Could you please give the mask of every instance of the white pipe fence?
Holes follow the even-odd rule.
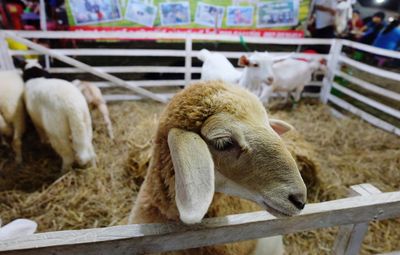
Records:
[[[239,43],[239,37],[234,35],[196,34],[186,34],[178,33],[174,34],[130,32],[72,32],[62,31],[50,32],[28,31],[2,31],[1,37],[11,37],[15,39],[22,38],[66,39],[103,39],[136,40],[140,39],[157,40],[174,40],[184,42],[185,48],[181,50],[165,49],[54,49],[38,49],[26,51],[16,50],[8,50],[4,41],[0,37],[1,69],[8,69],[13,68],[11,56],[38,54],[58,56],[63,62],[67,58],[67,63],[76,65],[72,67],[50,67],[49,72],[56,74],[76,74],[89,72],[107,80],[93,82],[101,88],[109,88],[117,85],[133,90],[136,94],[105,94],[105,98],[110,101],[121,100],[138,100],[144,96],[163,102],[174,95],[169,91],[155,93],[145,90],[151,87],[172,87],[183,86],[193,81],[192,75],[201,73],[201,68],[193,66],[192,58],[197,56],[198,51],[192,49],[194,42],[203,41]],[[352,59],[344,54],[343,49],[345,47],[386,57],[400,60],[400,53],[377,48],[351,41],[332,39],[286,39],[246,37],[245,41],[250,44],[303,45],[323,45],[330,46],[330,54],[313,54],[295,53],[295,57],[310,59],[324,57],[328,58],[328,65],[329,73],[322,82],[313,80],[309,85],[314,86],[322,86],[321,93],[303,93],[303,97],[320,97],[324,103],[328,103],[357,115],[372,124],[400,136],[400,128],[391,122],[384,120],[378,115],[363,108],[355,106],[353,99],[363,103],[367,106],[382,112],[399,121],[400,115],[400,109],[392,107],[342,85],[334,81],[335,77],[340,77],[360,88],[396,102],[400,102],[400,89],[395,91],[385,88],[363,78],[350,75],[342,70],[343,65],[349,66],[363,72],[395,81],[400,82],[400,73],[388,71]],[[102,66],[90,67],[75,60],[70,56],[101,56],[126,57],[181,58],[183,65],[179,66],[146,66],[142,65],[134,66]],[[114,73],[123,74],[149,74],[153,73],[182,75],[183,79],[147,80],[123,80],[113,75]],[[221,51],[226,57],[235,59],[246,53],[241,51]],[[331,93],[332,89],[341,92],[352,99],[346,100]],[[270,52],[275,55],[287,54],[287,52]]]

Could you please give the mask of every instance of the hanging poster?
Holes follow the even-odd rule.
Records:
[[[76,24],[80,25],[93,24],[111,21],[117,21],[122,19],[120,4],[119,0],[104,0],[100,1],[96,0],[69,0],[72,15]]]
[[[238,35],[260,37],[298,38],[303,36],[303,23],[307,18],[310,0],[208,0],[64,0],[71,30],[124,31],[156,32],[165,33],[184,33]]]
[[[231,27],[234,26],[243,26],[248,27],[253,25],[253,16],[254,10],[253,6],[229,6],[227,10],[227,14],[226,25]]]
[[[277,1],[258,3],[257,8],[258,8],[257,13],[257,27],[261,28],[268,27],[295,26],[298,22],[299,4],[298,0],[287,0],[285,1]]]
[[[148,4],[137,2],[137,0],[128,0],[128,3],[125,12],[125,19],[149,27],[153,27],[157,14],[157,7]]]
[[[160,13],[161,25],[164,26],[168,26],[185,25],[190,23],[190,9],[189,2],[172,2],[170,3],[161,3],[160,6]]]
[[[224,7],[215,5],[207,4],[200,2],[197,5],[195,19],[195,23],[206,26],[213,27],[221,27],[224,14]]]

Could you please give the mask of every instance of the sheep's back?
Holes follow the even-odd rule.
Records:
[[[10,121],[16,113],[20,99],[21,101],[24,89],[22,78],[20,76],[17,71],[11,70],[13,71],[0,71],[0,111],[6,121]]]

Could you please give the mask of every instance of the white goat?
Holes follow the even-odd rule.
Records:
[[[262,53],[257,51],[248,57],[244,55],[239,58],[238,65],[244,68],[242,72],[236,70],[232,64],[228,61],[226,57],[219,53],[213,53],[203,48],[199,53],[198,58],[205,63],[203,63],[201,74],[201,80],[207,81],[214,80],[221,80],[228,83],[241,85],[239,86],[246,88],[259,97],[263,94],[265,84],[269,85],[273,83],[275,78],[272,67],[274,63],[277,63],[286,59],[291,56],[286,56],[274,57],[267,52]]]
[[[0,221],[0,241],[5,240],[17,238],[23,236],[29,235],[35,233],[37,228],[37,223],[33,221],[26,219],[17,219],[2,227],[1,226],[1,218]]]
[[[10,71],[0,71],[0,76],[0,136],[12,137],[12,146],[15,153],[15,158],[17,163],[21,163],[22,159],[21,142],[22,136],[25,130],[25,111],[24,107],[23,98],[24,87],[22,78],[16,70]]]
[[[42,141],[48,140],[53,148],[62,158],[62,170],[64,171],[70,168],[75,158],[81,166],[91,162],[94,166],[96,156],[92,143],[92,125],[88,106],[81,92],[71,83],[67,81],[59,79],[47,79],[39,76],[44,72],[38,63],[28,63],[25,68],[23,77],[26,82],[25,95],[25,101],[28,112],[39,134]]]
[[[105,101],[99,88],[93,84],[92,83],[78,80],[75,80],[71,82],[81,91],[90,107],[91,108],[96,108],[100,111],[102,115],[107,128],[108,134],[111,139],[114,139],[112,124],[109,116],[109,112]]]
[[[320,70],[324,73],[326,73],[326,59],[314,59],[310,61],[306,61],[298,59],[287,59],[273,65],[273,70],[275,75],[275,79],[272,85],[263,87],[265,88],[261,97],[261,101],[265,104],[268,104],[269,99],[272,95],[273,92],[287,92],[286,98],[286,102],[290,93],[294,91],[294,99],[296,102],[300,100],[301,93],[306,85],[311,81],[312,75],[315,71]]]

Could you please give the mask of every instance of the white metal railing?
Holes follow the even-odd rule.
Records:
[[[28,51],[12,50],[7,50],[7,45],[0,39],[1,67],[7,69],[12,68],[12,56],[38,54],[51,55],[73,66],[74,67],[49,67],[49,72],[57,74],[73,74],[89,72],[106,80],[94,83],[98,86],[104,88],[118,85],[132,90],[137,94],[131,95],[124,94],[118,95],[105,95],[106,100],[135,100],[147,97],[164,102],[174,95],[167,92],[152,93],[145,89],[150,87],[183,86],[193,81],[192,74],[200,74],[201,68],[192,66],[192,58],[197,56],[198,51],[192,49],[193,41],[208,41],[231,42],[239,43],[240,36],[207,34],[206,35],[177,33],[173,34],[130,32],[97,32],[77,31],[73,32],[65,31],[46,32],[34,31],[2,31],[2,37],[26,38],[69,39],[108,39],[131,40],[143,39],[168,40],[177,40],[185,42],[185,48],[181,50],[159,49],[150,50],[146,49],[58,49],[49,50],[39,45]],[[322,87],[321,93],[304,93],[303,96],[314,97],[320,97],[323,102],[328,102],[359,116],[372,124],[399,135],[400,129],[392,124],[380,119],[379,116],[375,116],[330,93],[332,88],[336,89],[350,97],[360,101],[395,118],[399,119],[399,110],[354,91],[339,84],[333,82],[335,76],[339,76],[361,88],[372,92],[391,100],[400,101],[400,94],[372,83],[350,75],[342,71],[340,67],[344,64],[368,73],[400,82],[400,74],[381,69],[352,59],[343,54],[343,46],[349,47],[381,56],[400,59],[400,53],[345,40],[329,39],[287,39],[247,37],[244,40],[248,43],[286,45],[312,45],[317,44],[330,46],[330,54],[313,54],[295,53],[294,57],[306,58],[327,57],[329,73],[325,78],[323,82],[313,81],[309,85]],[[180,66],[103,66],[91,67],[72,58],[69,56],[78,56],[151,57],[175,57],[182,58],[184,64]],[[116,73],[149,73],[182,74],[184,79],[160,80],[122,80],[111,74]],[[239,51],[220,51],[229,58],[238,58],[247,52]],[[270,52],[275,55],[288,54],[284,52]]]
[[[360,88],[377,94],[383,97],[396,102],[400,105],[400,93],[379,86],[368,81],[364,81],[361,77],[355,77],[348,74],[341,70],[342,65],[346,65],[372,75],[391,80],[397,83],[400,91],[400,73],[389,71],[363,63],[348,57],[343,54],[343,46],[381,56],[394,59],[400,60],[400,53],[370,46],[355,42],[344,40],[338,40],[334,47],[334,52],[330,51],[334,56],[330,58],[331,62],[329,68],[332,75],[324,80],[324,89],[322,96],[324,102],[329,102],[358,116],[370,123],[387,131],[400,135],[400,127],[394,125],[380,118],[371,114],[364,110],[357,107],[350,102],[340,98],[330,93],[332,88],[374,109],[376,109],[400,121],[400,109],[388,106],[369,97],[337,83],[333,81],[335,75],[344,79]],[[400,67],[398,71],[400,72]]]

